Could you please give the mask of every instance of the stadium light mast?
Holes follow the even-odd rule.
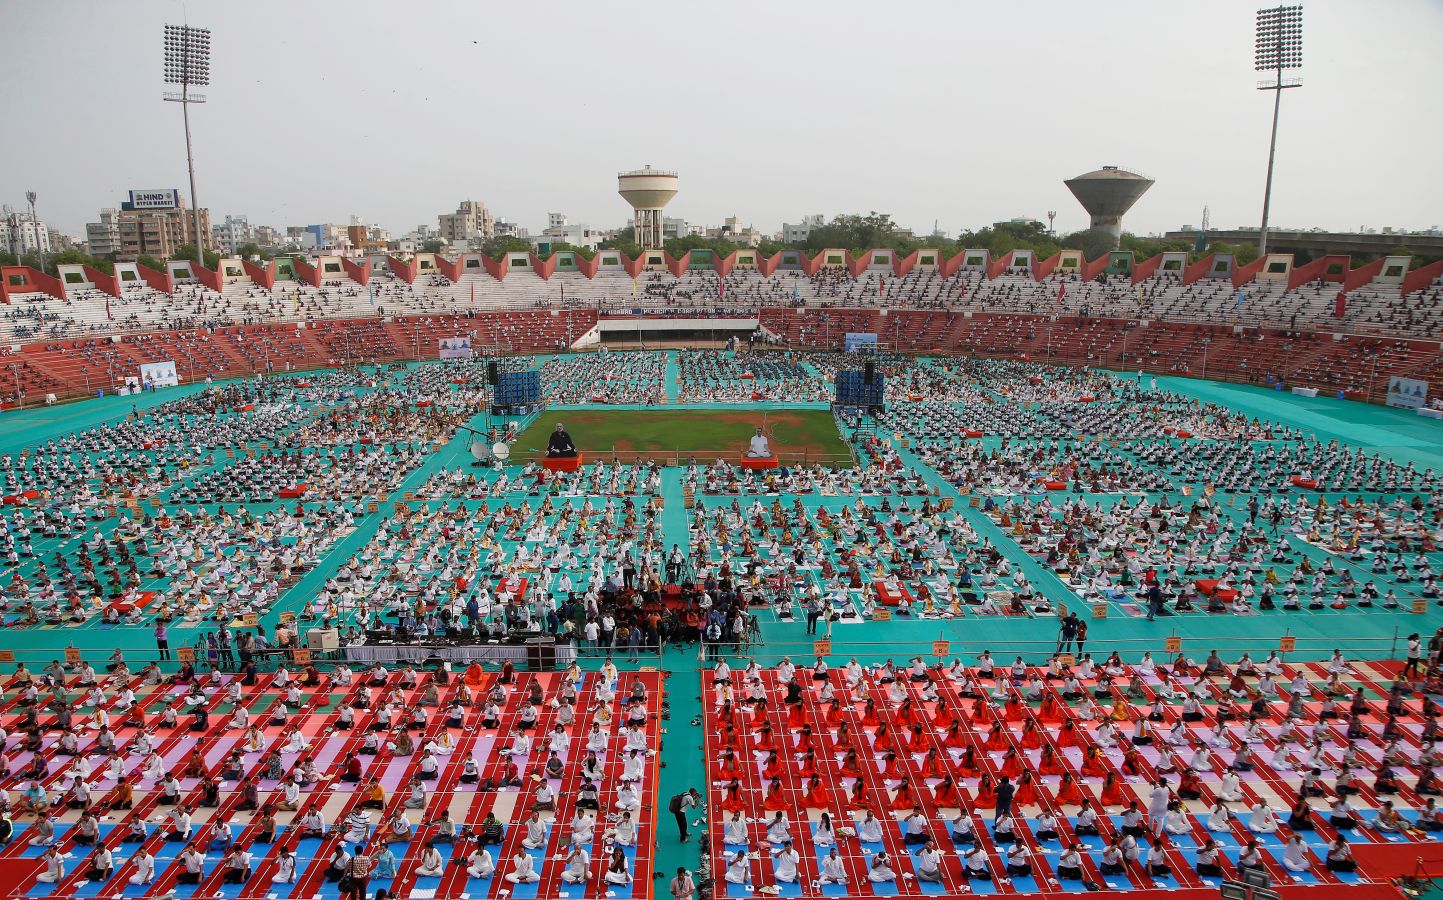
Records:
[[[1302,5],[1286,5],[1257,11],[1256,18],[1255,55],[1255,71],[1275,73],[1273,79],[1259,82],[1258,90],[1272,90],[1275,96],[1259,244],[1259,256],[1265,256],[1267,251],[1268,226],[1280,105],[1281,91],[1302,86],[1301,78],[1283,79],[1283,70],[1300,68],[1302,64]]]
[[[206,101],[205,96],[191,92],[192,87],[209,85],[210,47],[210,29],[187,26],[165,25],[164,30],[164,83],[181,85],[180,92],[166,92],[163,97],[164,101],[181,103],[183,113],[186,150],[190,189],[197,265],[204,266],[200,211],[197,194],[189,116],[189,105]]]
[[[36,242],[36,250],[39,263],[39,269],[43,274],[45,263],[45,255],[44,248],[40,240],[40,226],[36,211],[36,201],[38,196],[35,191],[27,191],[25,196],[29,206],[30,212],[32,233]]]

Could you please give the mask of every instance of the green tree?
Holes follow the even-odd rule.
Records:
[[[441,252],[446,246],[445,242],[439,239],[430,239],[423,242],[420,248],[420,252],[434,254]]]
[[[244,259],[259,258],[263,260],[268,260],[272,258],[272,255],[258,244],[253,242],[242,245],[237,251],[237,255]]]
[[[166,271],[164,263],[150,255],[144,254],[140,254],[136,260],[137,264],[162,273]]]
[[[510,252],[531,252],[533,248],[529,241],[510,235],[499,235],[489,239],[481,245],[480,252],[494,260],[501,260]]]
[[[792,249],[789,245],[774,239],[764,237],[755,249],[759,257],[769,258],[782,251],[788,249]]]
[[[196,261],[196,250],[194,245],[185,244],[179,247],[171,256],[172,260]],[[203,266],[213,272],[218,270],[220,258],[219,254],[210,250],[205,250]]]
[[[600,243],[600,249],[618,251],[633,259],[638,258],[642,252],[641,246],[633,240],[631,232],[623,230],[612,237],[608,238]]]
[[[590,248],[574,245],[568,242],[560,241],[549,245],[546,253],[537,252],[538,258],[547,259],[559,252],[570,252],[582,258],[589,260],[595,256],[596,251]]]
[[[1080,250],[1088,261],[1095,260],[1116,248],[1117,242],[1113,235],[1105,229],[1091,228],[1086,230],[1073,233],[1064,237],[1061,242],[1062,246],[1072,249]]]

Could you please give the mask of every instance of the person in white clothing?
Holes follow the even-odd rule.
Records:
[[[1311,866],[1307,858],[1307,847],[1300,836],[1295,833],[1289,837],[1285,845],[1282,863],[1285,868],[1293,872],[1303,872],[1311,870]]]
[[[743,885],[750,880],[750,869],[747,854],[743,852],[738,852],[728,856],[728,863],[723,879],[729,883]]]
[[[1271,833],[1276,831],[1278,827],[1276,816],[1271,808],[1266,803],[1260,802],[1254,805],[1249,819],[1248,828],[1252,833]]]
[[[38,875],[36,881],[44,883],[59,883],[64,877],[64,868],[63,859],[53,845],[48,847],[43,856],[44,870]]]
[[[868,879],[873,882],[885,882],[895,880],[896,876],[890,864],[890,858],[884,850],[873,855],[868,873]]]
[[[417,875],[427,877],[440,877],[444,871],[444,859],[433,841],[428,841],[421,854]]]
[[[469,855],[467,871],[470,878],[489,878],[494,873],[495,869],[493,858],[487,849],[483,847],[478,847]]]
[[[142,848],[134,857],[136,871],[129,879],[129,883],[133,885],[148,885],[153,881],[155,872],[155,859],[149,850]]]
[[[283,846],[278,857],[276,873],[272,878],[272,883],[279,884],[290,884],[295,882],[297,873],[296,858],[289,849]]]
[[[562,872],[561,879],[568,884],[581,884],[586,882],[589,876],[590,857],[588,852],[579,845],[573,844],[568,854],[566,869]]]
[[[828,855],[823,860],[821,866],[821,883],[828,884],[846,885],[847,881],[846,871],[844,863],[834,845]]]
[[[774,866],[774,875],[777,881],[781,882],[790,883],[797,881],[798,875],[798,865],[800,856],[789,841],[783,844],[776,856]]]
[[[541,880],[535,870],[533,859],[523,851],[518,851],[512,858],[512,871],[505,876],[506,880],[512,884],[535,883]]]
[[[772,454],[769,444],[768,438],[761,427],[758,427],[750,440],[747,456],[751,458],[770,458]]]

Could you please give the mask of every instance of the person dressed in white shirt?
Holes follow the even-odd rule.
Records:
[[[769,440],[762,428],[758,427],[750,440],[747,452],[747,456],[751,458],[769,458],[773,455],[769,445]]]
[[[792,883],[798,880],[798,865],[801,857],[789,841],[785,841],[777,852],[774,863],[774,876],[778,882]]]
[[[728,845],[739,845],[746,848],[749,844],[747,822],[743,819],[739,809],[724,823],[724,843]]]
[[[843,885],[847,884],[847,878],[845,865],[834,845],[822,861],[820,869],[820,880],[822,884],[830,884]]]
[[[427,842],[421,854],[417,872],[417,876],[430,877],[440,877],[444,871],[444,859],[432,840]]]
[[[866,843],[873,843],[882,841],[883,835],[881,824],[874,816],[871,810],[867,810],[865,817],[858,825],[858,839]]]
[[[569,884],[581,884],[586,882],[589,876],[590,855],[583,847],[573,843],[567,858],[567,865],[561,876],[562,880]]]
[[[539,881],[541,877],[535,872],[534,861],[525,851],[518,850],[512,859],[512,871],[505,876],[506,880],[512,884],[535,883]]]
[[[495,870],[494,861],[489,851],[484,847],[479,846],[468,857],[467,870],[469,878],[490,878]]]
[[[918,879],[922,881],[939,882],[943,880],[941,868],[942,862],[942,854],[934,841],[929,840],[917,854],[916,863],[916,874]]]
[[[155,873],[155,859],[149,850],[142,848],[133,857],[136,868],[135,872],[128,880],[131,885],[148,885],[153,881]]]
[[[891,865],[890,858],[885,851],[880,851],[872,856],[871,862],[868,872],[868,880],[875,883],[891,881],[895,880],[896,875]]]
[[[43,855],[44,870],[36,876],[37,882],[46,883],[58,883],[65,877],[63,859],[54,845],[50,845]]]
[[[288,848],[282,845],[277,862],[276,871],[271,880],[276,884],[291,884],[296,882],[297,870],[296,858]]]
[[[737,852],[727,857],[728,861],[723,880],[733,884],[744,885],[750,881],[750,870],[748,858],[746,852]]]

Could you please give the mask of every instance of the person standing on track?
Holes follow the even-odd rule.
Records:
[[[695,788],[691,788],[686,791],[673,796],[669,802],[669,810],[674,816],[678,826],[680,842],[685,843],[689,841],[689,836],[687,810],[700,805],[701,795]]]

